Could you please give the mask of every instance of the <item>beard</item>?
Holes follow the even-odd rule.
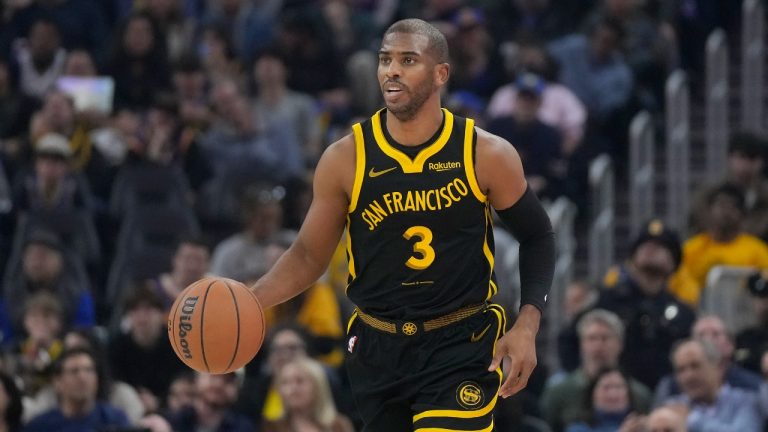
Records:
[[[418,87],[413,91],[408,87],[401,83],[402,89],[411,98],[406,103],[398,105],[387,104],[387,110],[393,114],[397,119],[404,122],[412,120],[430,96],[434,90],[434,84],[430,81],[428,81]]]

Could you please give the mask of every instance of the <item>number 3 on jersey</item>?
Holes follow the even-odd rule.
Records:
[[[430,245],[433,239],[433,235],[431,230],[424,226],[412,226],[404,232],[403,236],[406,240],[410,240],[413,237],[417,237],[418,241],[417,240],[413,247],[413,251],[421,257],[412,256],[405,262],[406,266],[415,270],[424,270],[432,264],[435,258],[435,251]]]

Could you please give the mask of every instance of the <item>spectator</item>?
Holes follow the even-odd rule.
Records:
[[[732,337],[728,332],[722,319],[713,315],[706,315],[698,318],[692,328],[692,337],[697,340],[705,340],[712,344],[718,350],[721,360],[719,367],[724,372],[723,379],[729,386],[753,393],[758,392],[760,384],[760,375],[733,363],[734,345]],[[658,405],[670,397],[680,393],[679,383],[675,381],[673,376],[668,376],[660,381],[656,389],[655,399]]]
[[[684,277],[690,277],[695,281],[693,285],[684,290],[679,287],[673,287],[673,294],[693,304],[698,304],[709,271],[714,267],[720,265],[749,266],[758,269],[768,269],[768,246],[760,239],[744,232],[743,223],[746,212],[745,196],[740,189],[730,184],[725,184],[711,191],[707,198],[707,230],[692,237],[684,243],[683,256],[680,271]]]
[[[235,55],[234,48],[228,34],[228,28],[219,25],[209,24],[202,31],[198,45],[197,50],[198,61],[202,64],[207,77],[210,81],[215,83],[228,80],[241,83],[241,65]]]
[[[56,407],[34,418],[27,424],[25,431],[33,432],[54,430],[64,432],[77,432],[110,426],[128,426],[129,422],[125,414],[118,409],[107,403],[99,401],[97,397],[100,383],[97,371],[97,361],[93,354],[85,349],[73,349],[64,351],[54,367],[54,382],[58,398],[58,402]]]
[[[581,401],[591,379],[595,377],[601,369],[608,367],[617,367],[624,342],[624,327],[618,316],[608,311],[597,309],[587,313],[579,320],[578,328],[581,356],[581,366],[566,376],[561,382],[548,385],[543,394],[540,403],[543,417],[556,432],[562,430],[567,425],[584,417]],[[631,397],[636,404],[636,410],[646,412],[650,406],[651,396],[649,389],[633,379],[629,379],[629,386]]]
[[[163,310],[168,312],[179,294],[188,286],[194,282],[203,278],[208,273],[210,264],[210,249],[207,243],[199,238],[189,237],[180,241],[172,258],[171,265],[171,271],[160,275],[152,281],[154,294],[161,302]]]
[[[67,76],[84,77],[82,78],[95,77],[98,73],[94,60],[86,50],[80,49],[74,49],[68,52],[62,75]]]
[[[706,340],[693,339],[684,341],[673,350],[672,360],[676,378],[680,384],[683,395],[667,400],[666,405],[678,411],[686,418],[688,432],[703,432],[707,431],[730,432],[759,431],[763,424],[755,396],[724,383],[723,379],[722,356],[716,347],[710,342]]]
[[[726,168],[726,175],[724,179],[717,179],[717,183],[700,188],[695,196],[691,207],[690,216],[693,232],[706,231],[708,224],[706,218],[708,214],[707,207],[707,197],[716,189],[726,184],[730,184],[741,190],[745,198],[746,212],[743,221],[743,230],[764,240],[768,239],[768,180],[764,175],[765,161],[768,154],[768,140],[761,136],[750,133],[738,133],[731,136],[729,140],[728,154]]]
[[[679,412],[671,408],[665,407],[660,407],[655,409],[649,414],[647,424],[648,432],[687,432],[685,418],[680,415]]]
[[[174,62],[190,51],[191,47],[191,41],[194,40],[195,20],[191,17],[184,15],[182,0],[150,0],[145,3],[144,9],[149,16],[157,23],[160,30],[165,39],[166,51],[170,60]]]
[[[211,97],[216,116],[211,126],[201,138],[201,143],[211,160],[215,174],[219,178],[266,179],[277,181],[302,173],[304,167],[301,146],[297,143],[298,136],[290,124],[270,124],[267,129],[260,129],[253,108],[234,82],[225,81],[219,83],[213,88]]]
[[[185,369],[173,377],[168,389],[165,403],[165,407],[168,417],[172,417],[176,415],[185,407],[192,406],[195,396],[195,376],[192,370]]]
[[[752,296],[752,304],[754,308],[757,323],[753,326],[742,330],[736,337],[736,345],[735,358],[737,362],[746,368],[756,373],[761,373],[761,357],[768,348],[768,286],[767,282],[768,274],[761,272],[756,272],[748,278],[746,284],[749,291]]]
[[[149,283],[137,287],[125,300],[122,308],[128,330],[120,333],[111,341],[109,348],[110,365],[112,366],[114,377],[134,387],[138,392],[142,400],[145,412],[157,412],[166,396],[172,378],[185,368],[183,364],[173,351],[168,338],[166,328],[167,315],[165,306],[154,288]]]
[[[627,261],[609,270],[604,279],[596,307],[612,311],[622,319],[626,329],[626,344],[620,361],[628,373],[653,390],[662,376],[672,372],[669,363],[669,353],[675,342],[688,336],[695,319],[695,311],[670,293],[670,278],[680,264],[682,252],[680,242],[676,233],[668,228],[660,221],[654,219],[645,225],[632,244],[630,256]]]
[[[0,430],[8,432],[22,432],[22,426],[21,420],[23,411],[22,396],[21,392],[15,382],[13,377],[4,372],[0,371]]]
[[[480,9],[466,6],[458,10],[452,20],[452,24],[455,28],[454,34],[448,39],[451,46],[451,74],[450,91],[456,91],[461,90],[468,91],[486,100],[493,94],[494,90],[502,84],[504,72],[497,56],[491,36],[488,30],[485,15]]]
[[[63,72],[67,54],[61,44],[59,29],[54,21],[44,18],[38,18],[31,26],[26,40],[17,44],[15,60],[18,68],[19,84],[21,91],[28,96],[42,100],[46,93],[54,88],[57,80]]]
[[[191,57],[185,57],[177,63],[174,68],[172,80],[175,93],[179,106],[179,117],[186,131],[195,137],[201,134],[209,125],[212,120],[212,110],[208,107],[207,80],[201,65],[197,60]]]
[[[637,412],[632,399],[629,387],[629,377],[616,368],[608,368],[600,370],[591,381],[583,397],[584,411],[587,415],[584,421],[572,423],[566,428],[566,432],[611,432],[620,430],[624,432],[644,432],[646,419],[644,415]]]
[[[249,191],[244,206],[244,230],[224,240],[214,249],[211,266],[211,273],[221,276],[243,281],[252,281],[265,273],[268,268],[267,253],[270,245],[274,243],[287,244],[295,234],[291,231],[282,229],[283,221],[283,213],[281,202],[285,191],[280,187],[271,188],[263,185]]]
[[[627,105],[633,89],[633,75],[619,52],[624,32],[620,23],[612,19],[603,19],[591,28],[588,35],[574,34],[552,43],[549,48],[551,53],[560,64],[560,81],[572,90],[587,107],[590,114],[600,121],[607,119]]]
[[[512,0],[514,1],[492,3],[497,7],[491,10],[490,16],[494,17],[494,35],[499,40],[510,40],[520,36],[521,34],[547,41],[555,39],[576,30],[578,24],[595,2],[594,0],[581,0],[577,1],[569,0]]]
[[[76,112],[74,101],[72,97],[61,91],[55,90],[46,95],[41,110],[34,114],[29,130],[30,137],[34,143],[47,133],[57,133],[65,137],[68,142],[72,154],[71,167],[74,172],[83,172],[88,180],[88,185],[93,187],[95,195],[105,201],[110,189],[112,176],[114,175],[114,165],[100,147],[94,145],[91,135],[92,130],[96,125],[89,122],[87,114]]]
[[[63,328],[69,328],[75,326],[89,327],[95,325],[95,315],[93,299],[87,284],[68,263],[74,259],[67,256],[59,237],[47,231],[35,230],[26,239],[21,258],[21,270],[16,274],[9,274],[5,284],[3,296],[0,306],[0,316],[11,321],[5,324],[3,330],[5,341],[13,340],[13,335],[21,332],[23,321],[22,316],[23,308],[16,305],[24,305],[29,297],[36,293],[47,292],[57,297],[63,309]]]
[[[516,104],[511,116],[498,117],[489,123],[488,131],[500,136],[516,146],[521,158],[529,185],[538,195],[553,198],[564,194],[564,187],[567,165],[563,158],[562,139],[558,131],[554,128],[542,122],[538,117],[542,101],[543,92],[546,85],[542,78],[533,74],[523,74],[516,80]]]
[[[92,354],[95,361],[95,366],[99,384],[98,388],[97,399],[108,403],[122,412],[126,415],[130,423],[136,423],[141,419],[145,411],[138,393],[134,388],[123,382],[112,379],[104,345],[100,338],[95,332],[85,329],[75,329],[67,332],[63,338],[64,351],[80,349],[86,350]],[[25,416],[35,416],[56,406],[57,400],[57,394],[55,386],[49,385],[37,393],[34,398],[25,401]]]
[[[238,397],[239,389],[238,378],[235,373],[216,375],[198,372],[195,377],[195,383],[196,393],[191,406],[182,408],[177,414],[171,416],[169,420],[173,430],[179,432],[193,432],[201,430],[220,432],[252,432],[256,430],[250,420],[240,414],[236,413],[231,409]]]
[[[62,337],[63,333],[63,324],[62,307],[57,297],[48,293],[43,292],[32,295],[27,301],[24,311],[24,338],[20,343],[14,359],[17,364],[13,369],[14,375],[18,377],[26,395],[33,396],[44,387],[50,384],[50,371],[52,363],[57,360],[63,349]]]
[[[157,93],[170,88],[170,74],[165,47],[156,24],[147,14],[136,13],[126,18],[114,36],[115,50],[108,67],[108,71],[115,81],[115,107],[120,108],[142,109],[149,106]]]
[[[285,409],[283,414],[279,420],[266,422],[263,428],[264,432],[300,432],[318,430],[325,430],[333,432],[354,432],[354,428],[350,420],[337,412],[331,393],[326,374],[321,365],[308,357],[287,362],[276,375],[276,385]]]
[[[529,41],[522,41],[511,46],[513,54],[509,55],[507,62],[512,64],[509,67],[514,75],[520,75],[526,72],[541,76],[545,81],[545,85],[541,94],[541,103],[538,113],[538,118],[544,123],[556,128],[560,131],[563,141],[563,153],[570,156],[579,146],[583,138],[587,116],[586,107],[568,87],[556,82],[554,69],[553,60],[543,46]],[[515,81],[500,87],[495,91],[489,103],[487,114],[491,119],[512,115],[517,104],[519,94]]]
[[[297,132],[297,143],[303,147],[297,152],[303,155],[301,166],[314,166],[320,155],[322,142],[319,112],[316,101],[309,95],[291,90],[287,86],[287,70],[282,56],[277,51],[265,51],[257,59],[254,65],[253,73],[257,89],[257,96],[254,102],[254,112],[262,130],[267,129],[270,124],[290,125],[289,127]]]
[[[53,20],[59,29],[64,48],[70,49],[78,47],[87,49],[90,53],[98,59],[102,58],[109,30],[101,9],[95,6],[91,0],[39,0],[25,3],[19,10],[14,12],[10,20],[0,34],[0,56],[7,55],[12,42],[22,35],[26,34],[33,23],[42,17],[47,17]]]
[[[92,208],[91,197],[85,185],[72,171],[72,153],[66,138],[56,133],[50,133],[40,137],[35,146],[35,157],[33,170],[24,175],[20,175],[15,182],[13,194],[13,201],[16,213],[30,211],[57,211],[88,210]]]
[[[307,331],[294,323],[285,323],[276,326],[270,330],[265,345],[267,347],[265,365],[260,365],[256,362],[249,365],[247,374],[242,393],[242,399],[238,401],[238,411],[245,413],[250,416],[257,425],[263,420],[271,421],[280,419],[286,411],[276,385],[275,378],[285,365],[295,360],[310,357],[312,346]],[[345,413],[347,406],[341,390],[339,377],[332,368],[324,367],[325,372],[330,383],[336,404]]]
[[[227,39],[232,41],[234,53],[246,64],[251,64],[254,59],[254,54],[270,45],[276,36],[276,28],[280,6],[280,2],[266,1],[224,0],[222,1],[208,1],[208,8],[204,23],[208,25],[212,24],[223,29],[227,29]]]

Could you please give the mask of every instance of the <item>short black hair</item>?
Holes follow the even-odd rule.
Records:
[[[707,202],[708,206],[712,205],[718,196],[724,195],[730,197],[736,201],[736,205],[742,213],[746,213],[747,210],[746,205],[746,200],[745,195],[739,187],[729,183],[725,183],[710,192],[707,197]]]
[[[423,20],[411,18],[398,21],[392,24],[385,32],[383,36],[385,37],[390,34],[395,33],[416,34],[425,36],[429,39],[428,50],[438,63],[449,63],[449,50],[447,41],[444,35],[434,26]]]
[[[86,355],[90,357],[94,365],[94,367],[98,368],[98,360],[95,353],[90,349],[82,347],[77,347],[75,348],[69,348],[64,350],[59,357],[53,364],[52,371],[55,376],[60,376],[63,372],[63,368],[64,364],[69,358],[74,357],[81,355]]]
[[[140,281],[135,281],[123,303],[123,312],[127,313],[134,310],[142,305],[147,305],[153,308],[161,311],[165,310],[165,305],[162,299],[153,285],[156,282],[149,280],[144,280]]]
[[[759,157],[764,159],[766,156],[766,149],[768,149],[768,139],[762,136],[749,132],[736,132],[729,139],[728,153],[738,152],[743,154],[748,157],[753,158]]]

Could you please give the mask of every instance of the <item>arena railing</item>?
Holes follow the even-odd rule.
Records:
[[[706,71],[705,94],[706,111],[705,130],[706,156],[706,168],[707,176],[713,178],[724,178],[726,169],[727,149],[729,130],[729,80],[728,76],[729,60],[729,54],[726,34],[721,28],[712,32],[708,38],[706,45]]]
[[[612,161],[607,154],[602,154],[591,162],[589,169],[589,180],[591,199],[591,207],[588,258],[588,270],[590,282],[597,283],[614,261],[615,198],[614,170]]]
[[[734,266],[715,266],[708,272],[705,286],[701,296],[700,309],[700,314],[713,314],[722,318],[726,324],[727,328],[734,334],[756,323],[756,318],[753,303],[753,298],[747,289],[746,278],[755,272],[755,268]]]
[[[655,210],[655,142],[654,129],[651,115],[646,111],[642,111],[633,118],[630,127],[630,165],[629,188],[630,233],[633,238],[644,222],[656,217]]]
[[[666,138],[666,184],[667,188],[666,207],[666,218],[668,223],[678,231],[683,238],[687,235],[687,223],[690,195],[690,97],[688,83],[684,72],[677,70],[671,74],[667,80],[665,89],[666,99]]]
[[[742,5],[741,62],[741,128],[755,132],[761,132],[763,128],[763,101],[765,89],[763,84],[764,80],[764,49],[765,20],[764,6],[760,0],[745,0]]]

